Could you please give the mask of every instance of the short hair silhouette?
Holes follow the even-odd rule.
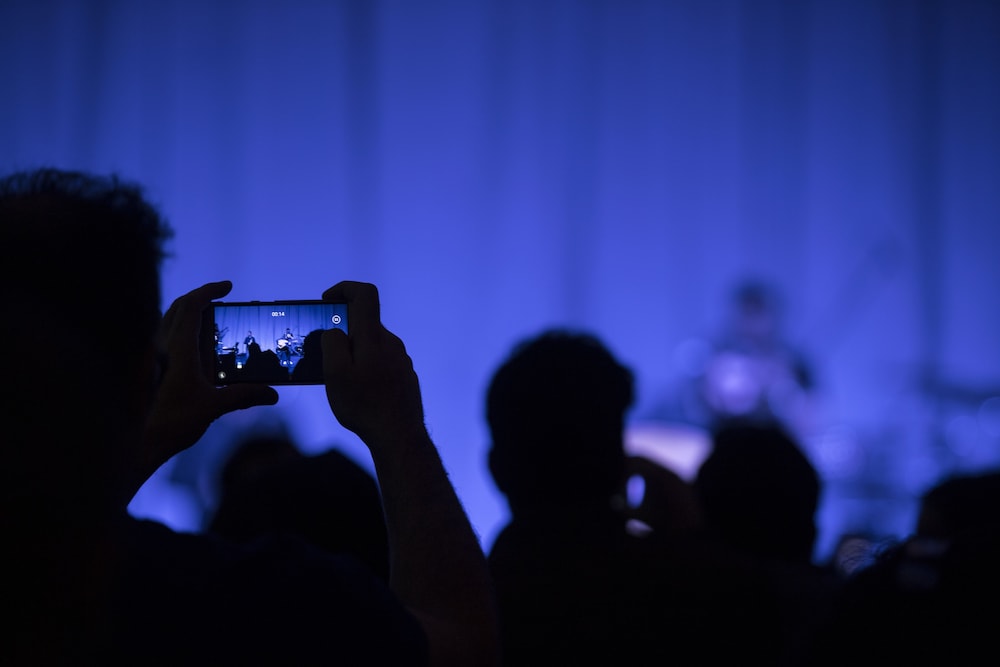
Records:
[[[944,478],[925,491],[920,500],[916,530],[917,535],[942,539],[948,539],[969,531],[1000,523],[1000,469],[979,472],[955,473]]]
[[[709,530],[731,545],[757,555],[801,562],[811,560],[816,536],[815,516],[821,495],[821,480],[816,470],[795,439],[780,425],[731,421],[720,426],[713,434],[712,449],[699,468],[694,483],[696,493],[702,505],[704,519]]]
[[[492,439],[490,466],[498,487],[509,499],[513,511],[524,502],[574,502],[589,498],[598,502],[620,490],[624,474],[623,434],[625,415],[634,402],[634,378],[631,370],[619,362],[604,344],[592,334],[566,329],[551,329],[518,343],[495,372],[487,388],[486,416]]]
[[[99,177],[71,171],[42,169],[35,171],[13,173],[0,181],[0,217],[3,221],[0,254],[3,278],[0,289],[7,305],[19,304],[17,312],[28,322],[44,321],[42,316],[33,317],[31,309],[56,308],[61,320],[73,325],[82,346],[110,354],[120,363],[109,365],[108,373],[129,372],[120,366],[137,355],[160,325],[160,265],[168,255],[166,244],[173,236],[173,230],[153,205],[147,201],[142,187],[113,176]],[[100,302],[59,298],[69,288],[99,295]],[[31,266],[31,283],[20,278],[34,257],[46,266]],[[108,336],[107,329],[111,327],[129,332],[126,336]],[[107,252],[116,253],[115,261],[107,261]],[[114,304],[105,303],[109,295],[114,295]],[[38,238],[45,238],[44,246],[38,247]],[[67,286],[67,279],[77,281]],[[109,327],[94,326],[104,322]]]
[[[264,451],[262,447],[282,444],[280,438],[247,441],[244,445],[256,451],[237,450],[229,463],[239,462],[241,475],[230,464],[218,506],[209,524],[210,532],[244,544],[269,535],[296,536],[332,553],[348,554],[359,560],[385,581],[389,578],[389,555],[386,529],[378,484],[369,472],[336,448],[309,455],[283,449]],[[261,466],[250,460],[254,454],[258,455]]]
[[[38,442],[48,442],[57,452],[24,443],[6,448],[7,469],[17,475],[4,487],[12,491],[21,485],[40,500],[38,485],[51,483],[60,493],[47,495],[47,502],[74,495],[69,485],[84,487],[65,511],[82,515],[103,489],[102,502],[117,505],[116,474],[127,454],[119,448],[128,446],[122,404],[138,410],[134,379],[148,360],[149,346],[160,324],[160,265],[168,255],[166,244],[174,235],[168,222],[145,197],[142,187],[113,176],[96,176],[77,172],[45,168],[11,174],[0,180],[0,289],[6,314],[3,319],[8,341],[22,335],[25,322],[51,330],[59,326],[72,326],[76,345],[69,363],[63,353],[8,355],[5,363],[12,379],[3,392],[3,407],[17,421],[17,439],[34,432]],[[82,444],[66,432],[80,422],[109,429],[101,441]],[[108,335],[110,330],[126,331],[128,335]]]
[[[302,346],[301,357],[291,372],[292,381],[313,382],[322,382],[323,377],[322,372],[322,343],[323,329],[317,329],[309,332],[304,338]]]

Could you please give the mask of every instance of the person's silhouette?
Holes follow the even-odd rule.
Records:
[[[84,353],[67,362],[60,354],[12,361],[18,382],[4,383],[2,406],[5,431],[2,472],[2,531],[10,542],[1,594],[10,611],[0,658],[5,664],[296,664],[495,665],[498,661],[495,611],[485,557],[426,429],[418,378],[402,341],[382,326],[376,286],[345,280],[325,291],[322,298],[348,303],[353,330],[324,333],[325,385],[332,416],[359,437],[371,453],[383,505],[392,573],[388,583],[353,555],[332,553],[300,539],[268,538],[244,545],[208,535],[176,532],[159,522],[130,517],[127,506],[137,490],[165,461],[198,442],[214,420],[229,412],[277,402],[277,390],[264,384],[245,383],[216,388],[206,371],[215,362],[200,347],[203,311],[233,289],[229,281],[204,284],[175,300],[164,314],[160,309],[160,268],[171,229],[139,188],[118,178],[43,168],[0,178],[0,288],[4,301],[3,330],[12,333],[29,320],[54,329],[73,321]],[[133,335],[107,341],[103,329],[111,314]]]
[[[817,533],[816,517],[823,483],[816,469],[787,429],[775,421],[731,419],[720,423],[713,436],[711,451],[699,467],[693,485],[702,510],[703,526],[709,537],[770,579],[781,602],[784,633],[785,664],[794,664],[808,647],[812,636],[827,621],[842,582],[833,570],[812,563]]]
[[[322,330],[315,330],[304,336],[302,348],[302,355],[292,370],[291,377],[294,382],[305,383],[322,382],[322,348],[321,344]]]
[[[388,581],[389,571],[387,534],[377,482],[365,469],[335,448],[309,455],[283,449],[267,454],[258,446],[275,439],[244,441],[231,455],[222,471],[219,501],[208,524],[208,530],[217,535],[243,543],[269,535],[297,536],[331,552],[351,554],[363,562],[384,580]],[[263,465],[256,465],[249,449],[255,450]]]
[[[493,374],[486,393],[486,417],[490,432],[489,469],[510,510],[510,520],[497,535],[488,556],[498,596],[505,664],[510,665],[574,664],[667,664],[672,661],[724,659],[727,644],[711,643],[715,633],[727,634],[727,642],[739,643],[742,657],[759,656],[761,600],[748,596],[759,589],[705,550],[676,538],[690,527],[687,520],[670,522],[668,538],[655,540],[628,530],[632,511],[626,502],[625,485],[628,474],[643,474],[642,466],[627,465],[622,442],[626,416],[634,401],[634,374],[596,337],[588,333],[553,328],[518,343]],[[645,512],[644,517],[696,517],[687,505],[691,495],[669,488],[656,497],[679,499],[682,507]],[[658,478],[645,471],[651,483]]]
[[[736,419],[720,426],[713,435],[712,449],[697,471],[693,486],[702,505],[704,518],[710,530],[729,545],[740,549],[749,554],[801,563],[811,561],[817,532],[815,520],[821,493],[821,480],[816,470],[799,446],[785,430],[776,424],[745,423]]]
[[[945,664],[965,665],[980,664],[996,651],[995,632],[1000,623],[1000,512],[1000,472],[991,470],[979,473],[955,473],[929,487],[920,498],[915,528],[911,534],[895,542],[885,541],[868,562],[850,574],[831,619],[816,638],[803,665],[807,667],[831,667],[857,660],[860,654],[876,664],[892,663],[928,667]]]
[[[239,373],[243,382],[255,382],[267,384],[278,384],[286,382],[289,376],[289,370],[283,366],[279,357],[273,350],[263,350],[257,342],[249,344],[247,358]]]
[[[940,539],[950,539],[963,533],[1000,522],[1000,470],[992,469],[976,472],[954,473],[945,477],[926,490],[920,500],[915,532],[918,536]]]

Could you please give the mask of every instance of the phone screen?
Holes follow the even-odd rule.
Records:
[[[310,300],[289,300],[284,301],[214,302],[206,309],[203,327],[203,348],[214,362],[211,372],[214,383],[219,386],[237,383],[259,383],[278,385],[323,384],[320,336],[324,330],[336,328],[347,332],[347,304]]]

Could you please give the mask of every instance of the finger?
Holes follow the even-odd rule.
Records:
[[[192,311],[200,312],[212,301],[223,297],[231,291],[232,287],[232,281],[224,280],[205,284],[188,292],[177,300],[182,306],[180,312],[185,313]]]
[[[232,281],[225,280],[205,284],[188,292],[174,300],[164,316],[164,321],[171,321],[176,317],[179,310],[191,307],[204,308],[210,301],[221,298],[230,292],[232,288]]]
[[[324,377],[341,377],[345,375],[353,363],[350,347],[350,341],[347,335],[340,329],[325,330],[321,338]]]
[[[171,351],[176,357],[179,363],[196,364],[200,350],[199,340],[204,309],[214,300],[223,297],[232,290],[232,282],[227,280],[205,284],[178,298],[171,307],[173,312],[169,326],[172,334],[178,335],[179,339]]]
[[[342,301],[348,303],[348,324],[352,337],[365,341],[371,340],[381,326],[380,317],[380,302],[377,287],[370,283],[351,281],[343,281],[326,290],[323,294],[323,299],[327,301]]]
[[[213,400],[218,417],[234,411],[265,405],[273,405],[278,402],[279,394],[274,388],[267,385],[255,384],[244,384],[240,385],[232,385],[218,389]]]

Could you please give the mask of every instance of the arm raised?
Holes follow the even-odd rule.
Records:
[[[492,589],[484,554],[426,427],[418,378],[402,341],[381,324],[378,289],[372,284],[346,281],[327,290],[322,298],[348,302],[350,334],[334,329],[323,334],[324,373],[329,404],[340,424],[357,434],[370,450],[382,493],[390,547],[390,586],[423,625],[429,641],[432,665],[499,665],[497,621]]]

